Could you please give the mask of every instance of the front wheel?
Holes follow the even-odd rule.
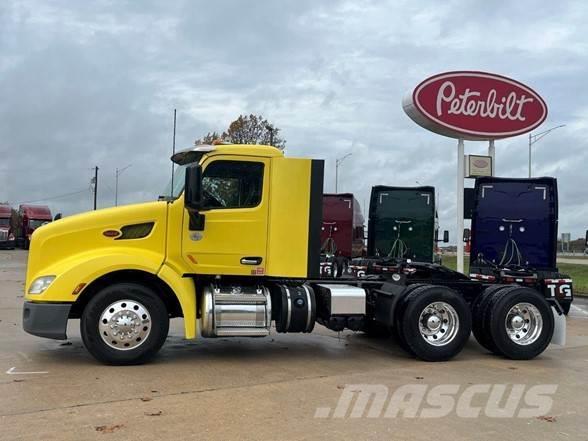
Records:
[[[154,291],[142,285],[131,283],[119,283],[107,287],[95,294],[83,311],[80,325],[83,342],[88,351],[98,360],[106,364],[121,365],[142,364],[152,358],[162,346],[167,336],[169,328],[169,317],[165,304]]]

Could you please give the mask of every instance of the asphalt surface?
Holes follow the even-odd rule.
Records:
[[[539,358],[525,362],[506,360],[484,351],[473,339],[456,359],[446,363],[423,363],[408,356],[390,339],[380,340],[349,332],[338,334],[318,326],[311,335],[275,335],[260,339],[200,339],[188,342],[181,338],[181,320],[173,320],[169,339],[157,359],[148,365],[129,367],[111,367],[98,364],[83,348],[76,321],[70,322],[68,342],[59,342],[30,336],[21,330],[21,309],[26,257],[24,251],[0,251],[0,440],[169,439],[265,439],[270,440],[333,439],[466,440],[588,440],[588,421],[585,416],[588,408],[588,299],[579,299],[573,307],[568,322],[568,342],[566,347],[552,346]],[[515,384],[526,385],[557,384],[552,405],[541,417],[521,418],[494,418],[483,414],[475,419],[459,416],[455,410],[440,418],[367,418],[315,418],[318,408],[335,408],[347,384],[383,385],[391,391],[408,384],[428,385],[458,385],[461,390],[472,385]]]

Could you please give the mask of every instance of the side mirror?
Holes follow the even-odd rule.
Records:
[[[448,243],[449,241],[449,232],[448,230],[444,230],[443,237],[443,241],[444,243]]]
[[[186,169],[185,177],[184,198],[184,204],[187,209],[193,211],[198,211],[202,205],[202,191],[201,187],[202,175],[202,169],[200,165],[194,165],[196,166],[191,166]]]
[[[54,218],[53,220],[56,221],[62,218],[62,213],[57,213]]]
[[[588,249],[588,230],[586,230],[585,244]]]
[[[469,241],[471,236],[471,232],[470,229],[465,228],[463,234],[463,240],[464,242],[468,242]]]

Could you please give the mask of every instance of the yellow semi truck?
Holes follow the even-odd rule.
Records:
[[[228,336],[264,337],[272,332],[311,332],[316,322],[334,330],[348,329],[373,333],[393,329],[400,344],[417,357],[430,361],[447,360],[460,352],[471,334],[472,319],[481,321],[486,344],[492,351],[513,358],[532,358],[542,352],[550,342],[558,320],[557,302],[527,287],[490,286],[434,264],[405,263],[392,274],[362,278],[321,279],[319,275],[323,184],[323,160],[288,158],[279,149],[269,146],[205,145],[179,152],[171,158],[177,166],[168,196],[160,201],[101,210],[68,217],[39,228],[32,236],[26,277],[23,325],[26,332],[46,338],[65,339],[68,320],[79,319],[83,344],[96,359],[109,364],[137,364],[149,360],[164,345],[171,318],[183,317],[185,338]]]

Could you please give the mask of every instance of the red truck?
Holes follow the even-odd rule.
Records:
[[[51,212],[48,206],[34,205],[28,205],[22,204],[19,208],[19,228],[18,235],[16,239],[18,245],[25,249],[29,249],[30,240],[31,236],[35,229],[43,225],[52,221],[52,217]]]
[[[12,230],[11,224],[12,210],[10,206],[5,204],[0,204],[0,248],[11,249],[15,247],[15,238],[14,233]]]
[[[350,259],[363,256],[365,252],[364,231],[364,220],[359,203],[350,192],[341,194],[323,194],[323,218],[321,230],[321,275],[339,277],[345,272],[348,266]]]

